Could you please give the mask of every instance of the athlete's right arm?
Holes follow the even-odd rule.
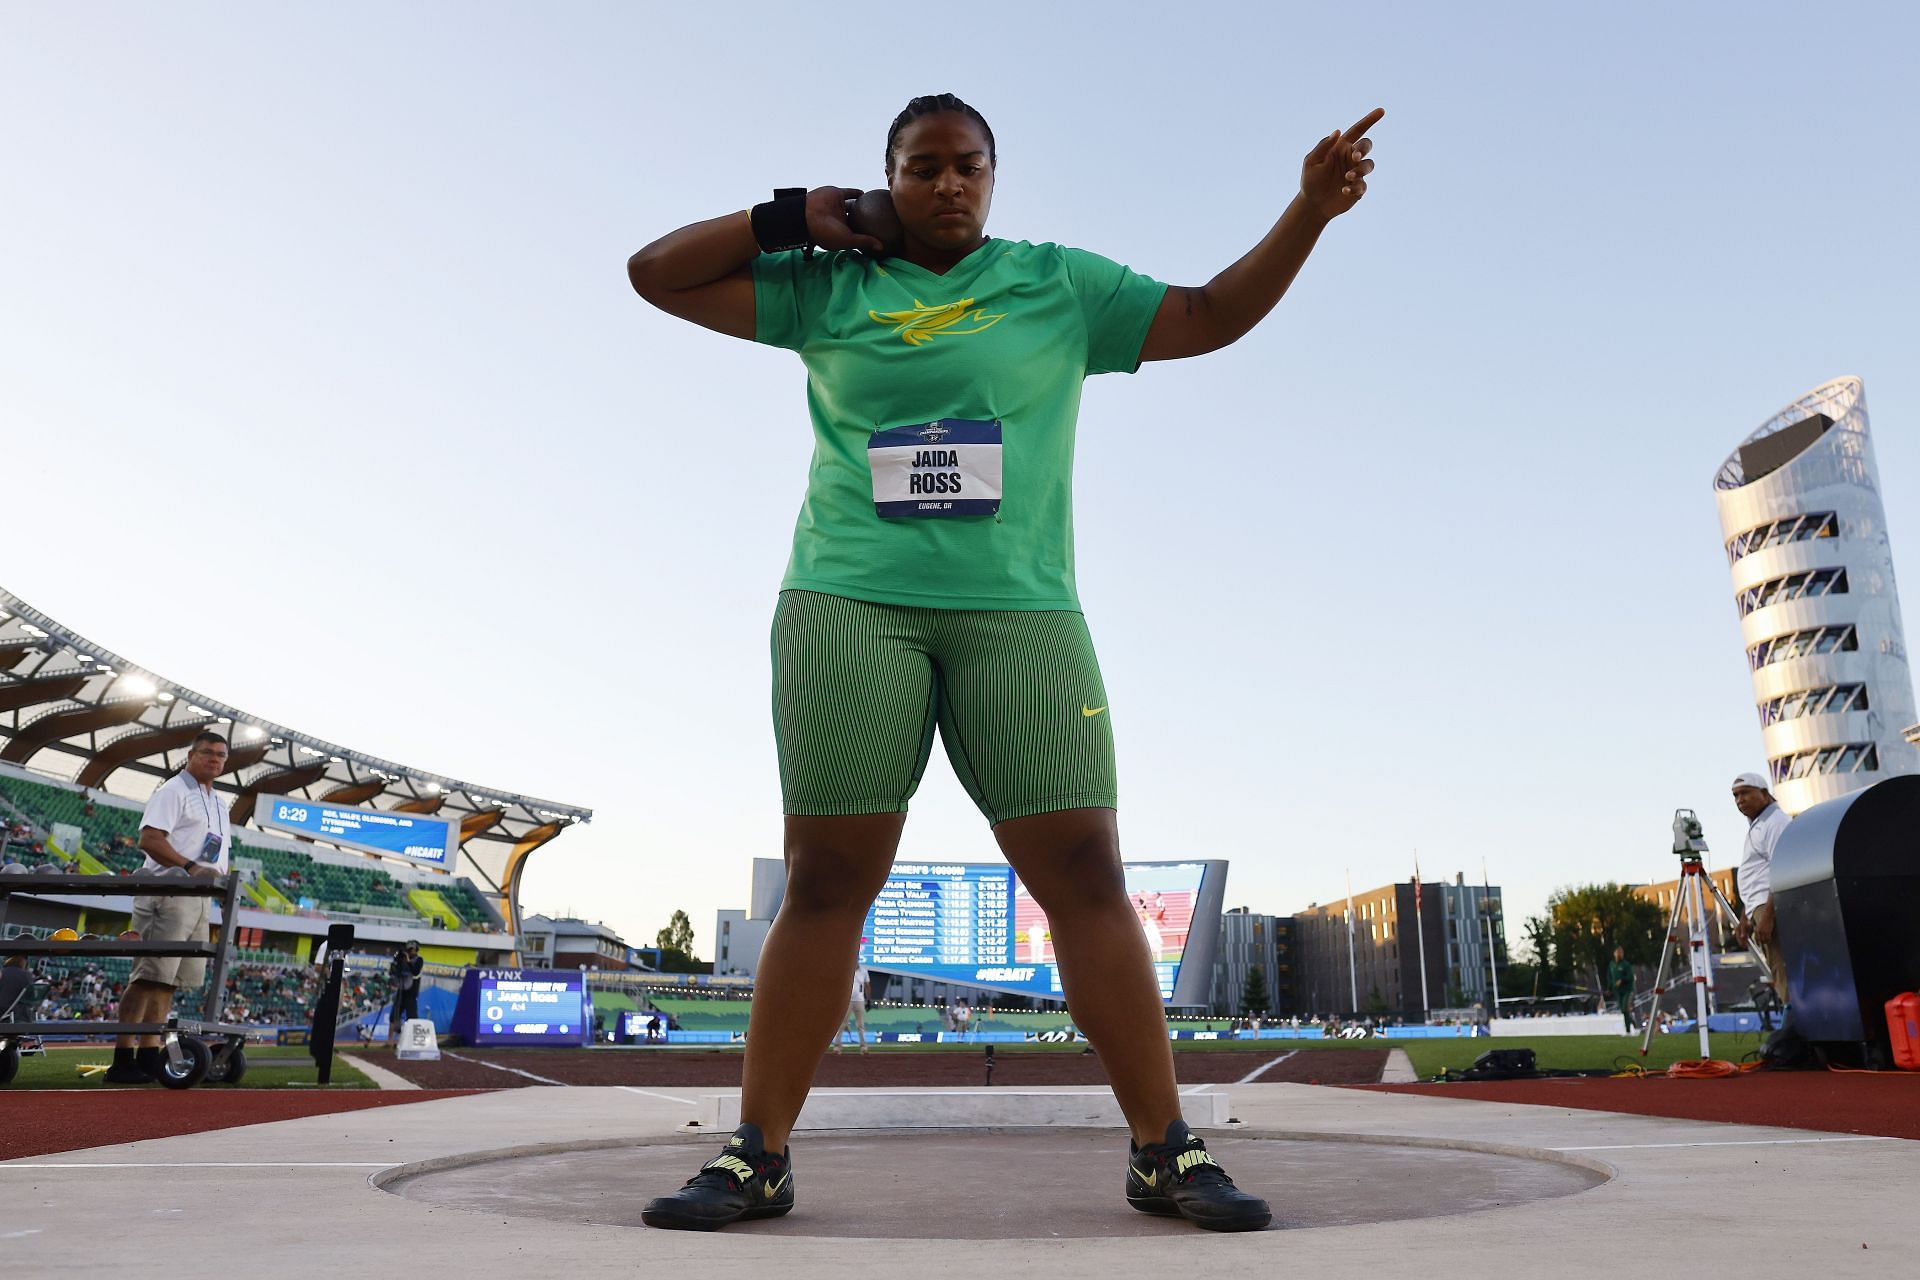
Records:
[[[683,227],[643,248],[628,260],[628,277],[635,291],[644,299],[667,313],[728,335],[749,340],[755,336],[755,304],[751,262],[760,254],[746,210]]]
[[[628,263],[629,282],[641,297],[667,313],[727,335],[752,340],[756,327],[752,262],[761,253],[746,210],[682,227],[633,254]],[[862,193],[857,189],[818,187],[807,194],[808,231],[816,244],[827,249],[854,248],[876,253],[882,246],[876,238],[854,234],[847,224],[844,202]]]

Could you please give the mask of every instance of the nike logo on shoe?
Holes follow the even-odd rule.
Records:
[[[728,1172],[744,1183],[755,1175],[754,1167],[747,1162],[729,1154],[723,1154],[702,1167],[706,1169],[716,1169]]]
[[[764,1198],[771,1200],[776,1197],[779,1192],[786,1184],[790,1177],[790,1171],[782,1174],[778,1181],[763,1183]]]
[[[1174,1171],[1180,1175],[1199,1165],[1219,1165],[1212,1156],[1204,1150],[1183,1152],[1174,1159]]]

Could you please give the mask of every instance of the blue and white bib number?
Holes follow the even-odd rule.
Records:
[[[883,518],[993,515],[998,512],[1002,496],[1002,427],[1000,422],[945,418],[935,422],[875,431],[868,442],[876,513]]]

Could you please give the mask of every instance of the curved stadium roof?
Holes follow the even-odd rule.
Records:
[[[0,761],[108,792],[139,798],[184,766],[186,750],[197,732],[210,726],[230,738],[230,763],[215,787],[231,795],[230,816],[234,825],[248,824],[261,795],[295,795],[318,801],[458,817],[461,824],[461,871],[473,870],[506,901],[517,928],[518,881],[527,855],[574,824],[592,820],[592,810],[421,770],[361,752],[246,712],[152,673],[72,631],[0,588]]]

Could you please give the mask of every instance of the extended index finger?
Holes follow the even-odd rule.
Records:
[[[1356,142],[1375,124],[1384,116],[1384,108],[1375,108],[1343,133],[1341,138],[1348,143]]]

